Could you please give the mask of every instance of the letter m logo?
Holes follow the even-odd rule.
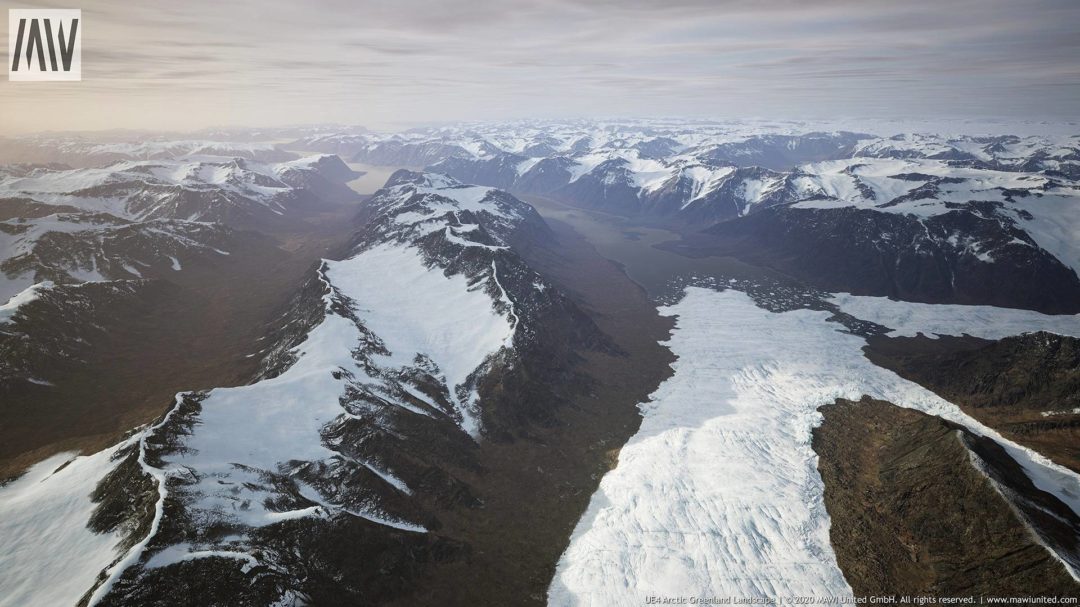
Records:
[[[9,81],[81,81],[81,41],[83,30],[80,9],[9,9],[8,52]]]

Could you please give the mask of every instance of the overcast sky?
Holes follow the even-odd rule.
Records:
[[[1026,119],[1076,119],[1080,113],[1080,0],[756,0],[446,0],[333,0],[315,3],[289,0],[103,2],[99,0],[47,0],[9,6],[83,9],[83,81],[79,83],[0,82],[0,134],[30,130],[126,128],[188,129],[217,125],[274,125],[339,121],[384,129],[439,121],[606,116],[653,116],[803,118],[874,117],[1014,117]]]

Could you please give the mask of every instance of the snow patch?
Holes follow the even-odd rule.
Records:
[[[6,303],[0,305],[0,325],[10,323],[12,319],[20,307],[38,299],[41,291],[49,289],[55,285],[50,281],[44,281],[28,287],[10,298]]]

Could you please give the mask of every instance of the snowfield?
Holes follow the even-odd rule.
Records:
[[[380,366],[401,368],[411,366],[419,355],[427,356],[441,369],[452,398],[457,398],[458,387],[464,386],[469,375],[481,366],[488,357],[510,342],[514,327],[509,318],[494,311],[491,298],[482,291],[482,283],[472,287],[462,275],[445,276],[439,267],[427,268],[416,249],[382,244],[344,262],[331,262],[327,275],[333,284],[357,303],[358,315],[365,326],[381,338],[391,353],[390,357],[375,357]],[[474,437],[479,436],[477,405],[474,394],[455,402],[462,417],[462,427]]]
[[[906,336],[911,337],[921,333],[929,337],[940,335],[964,335],[993,340],[1028,332],[1043,331],[1074,337],[1080,337],[1080,315],[1046,315],[1035,311],[987,306],[915,303],[892,300],[886,297],[858,296],[842,293],[833,295],[830,301],[852,316],[893,329],[888,335],[892,337]]]
[[[126,442],[90,456],[75,456],[70,453],[57,454],[31,467],[22,477],[0,489],[0,536],[4,539],[0,554],[0,607],[73,606],[92,586],[99,573],[118,556],[117,548],[122,538],[119,534],[97,534],[86,527],[96,505],[89,499],[98,482],[114,465],[110,458],[128,443]]]
[[[823,487],[811,442],[812,430],[822,419],[816,408],[840,398],[859,399],[863,394],[937,415],[997,440],[1028,472],[1034,483],[1080,512],[1080,477],[1035,453],[1007,441],[933,393],[867,361],[861,350],[864,339],[827,320],[829,312],[803,310],[775,313],[757,307],[745,293],[689,288],[683,301],[660,310],[678,321],[668,345],[677,356],[673,374],[642,406],[641,430],[621,449],[618,467],[604,477],[561,559],[548,595],[550,606],[642,604],[647,596],[775,597],[782,595],[850,596],[851,591],[838,567],[829,540],[829,518],[823,503]],[[968,318],[961,314],[933,326],[940,330],[962,331]],[[933,306],[942,318],[961,306]],[[896,307],[921,305],[895,302]]]

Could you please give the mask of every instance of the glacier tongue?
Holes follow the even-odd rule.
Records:
[[[642,406],[643,419],[639,432],[621,449],[618,466],[603,478],[560,561],[549,594],[549,605],[640,604],[647,596],[772,597],[793,595],[846,596],[852,593],[838,566],[829,541],[829,518],[823,504],[823,488],[811,444],[812,430],[822,419],[816,408],[838,398],[857,399],[866,395],[943,417],[997,441],[1025,470],[1038,487],[1059,497],[1076,511],[1080,506],[1078,476],[999,436],[935,394],[869,362],[862,353],[863,339],[828,321],[829,312],[806,310],[773,313],[758,307],[742,292],[690,288],[682,301],[661,311],[679,318],[669,346],[678,357],[673,374]],[[943,315],[964,306],[933,306]],[[944,326],[965,327],[962,315]],[[1007,316],[1015,310],[990,309]],[[894,303],[907,308],[921,304]]]
[[[807,334],[807,325],[825,322],[823,313],[805,311],[775,316],[759,308],[743,293],[690,289],[683,301],[662,311],[679,318],[669,346],[678,357],[673,373],[643,406],[642,428],[620,451],[618,467],[604,477],[558,566],[549,594],[550,605],[640,604],[647,596],[706,596],[851,595],[837,564],[829,543],[827,517],[811,441],[811,428],[819,421],[815,406],[844,392],[813,377],[816,340],[793,337]],[[835,333],[841,339],[859,339]]]

